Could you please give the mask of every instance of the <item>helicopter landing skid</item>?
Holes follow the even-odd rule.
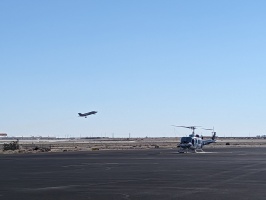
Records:
[[[196,149],[195,152],[196,153],[204,152],[203,149]]]
[[[178,153],[197,153],[204,152],[203,149],[186,149],[180,148],[178,151]]]
[[[195,153],[195,150],[187,149],[180,148],[178,151],[180,153]]]

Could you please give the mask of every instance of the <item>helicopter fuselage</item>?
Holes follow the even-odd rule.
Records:
[[[212,139],[204,140],[203,139],[202,135],[201,137],[197,134],[194,132],[197,126],[177,126],[173,125],[173,126],[178,127],[187,128],[192,130],[192,134],[189,135],[189,137],[182,137],[180,142],[177,147],[179,147],[179,152],[182,153],[187,152],[190,150],[194,152],[197,152],[197,150],[201,150],[202,151],[203,146],[206,145],[210,144],[215,142],[216,132],[214,132],[214,127],[212,130],[213,130],[213,134],[211,138]],[[210,130],[211,129],[204,129],[206,130]]]
[[[203,144],[202,139],[203,138],[197,137],[182,137],[181,140],[180,144],[177,146],[183,149],[184,150],[190,150],[188,149],[193,150],[202,149]]]

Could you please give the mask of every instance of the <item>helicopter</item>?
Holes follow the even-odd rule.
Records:
[[[202,135],[201,137],[197,134],[195,134],[195,129],[196,129],[201,126],[177,126],[173,125],[171,126],[178,127],[187,128],[192,130],[192,134],[189,135],[189,137],[181,137],[181,141],[180,142],[177,146],[179,149],[179,153],[188,153],[189,151],[192,152],[197,153],[195,152],[202,151],[203,153],[203,146],[206,145],[213,143],[215,143],[216,133],[214,130],[214,128],[212,129],[207,129],[203,128],[201,129],[208,130],[212,130],[212,135],[211,139],[204,140]]]

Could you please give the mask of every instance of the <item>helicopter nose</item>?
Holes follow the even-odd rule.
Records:
[[[191,147],[191,143],[187,143],[185,144],[184,144],[179,145],[183,148],[190,148]]]

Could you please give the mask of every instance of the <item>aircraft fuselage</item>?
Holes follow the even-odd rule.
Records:
[[[87,118],[88,115],[96,114],[98,112],[96,111],[90,111],[92,112],[82,113],[78,113],[79,115],[79,117],[83,117]]]

